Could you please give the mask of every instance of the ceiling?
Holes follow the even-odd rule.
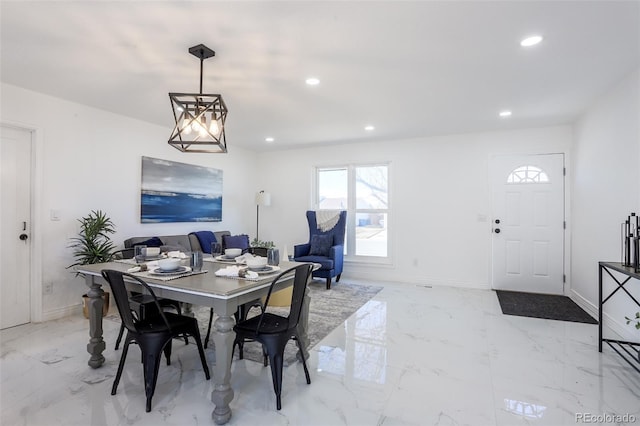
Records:
[[[173,118],[167,92],[199,92],[199,60],[187,52],[189,47],[202,43],[216,51],[216,56],[204,62],[204,93],[221,93],[229,109],[227,135],[230,152],[235,145],[259,151],[316,145],[371,141],[393,141],[407,138],[545,126],[570,123],[587,107],[640,64],[640,1],[380,1],[376,2],[356,1],[162,1],[0,1],[0,78],[3,82],[167,127],[168,140]],[[522,48],[519,40],[531,34],[541,34],[545,40],[535,47]],[[304,79],[312,76],[321,79],[318,86],[307,86]],[[501,119],[497,114],[507,108],[513,116]],[[363,130],[369,124],[376,127],[372,132]],[[271,143],[264,142],[267,135],[276,139]]]

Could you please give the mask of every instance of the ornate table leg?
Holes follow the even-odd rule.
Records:
[[[235,335],[233,331],[234,321],[231,316],[219,316],[214,323],[214,331],[212,339],[215,345],[216,364],[213,368],[213,372],[214,388],[212,392],[211,399],[215,406],[212,416],[212,418],[217,425],[225,424],[231,417],[232,413],[229,405],[235,395],[230,385],[231,367],[231,357]]]
[[[106,347],[103,338],[102,318],[103,306],[103,298],[104,292],[101,287],[101,284],[97,283],[93,276],[87,276],[85,276],[85,284],[90,288],[86,295],[89,297],[88,306],[88,312],[90,324],[89,335],[90,333],[90,339],[87,345],[87,351],[91,356],[87,364],[93,368],[99,368],[104,363],[105,359],[102,354]]]
[[[310,300],[308,288],[304,296],[303,301],[298,328],[299,338],[301,345],[303,349],[296,354],[296,358],[301,361],[303,355],[305,360],[309,358],[308,348],[310,344],[310,340],[308,336],[308,324],[309,310]]]

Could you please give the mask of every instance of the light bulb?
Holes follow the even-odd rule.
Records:
[[[192,125],[191,127],[194,132],[200,132],[201,128],[202,128],[202,124],[201,120],[205,119],[204,118],[204,115],[203,115],[199,117],[198,116],[194,117],[192,121]]]
[[[214,135],[217,135],[219,132],[219,128],[217,120],[215,113],[212,113],[211,117],[211,121],[209,129],[209,132]]]
[[[205,114],[202,114],[201,116],[201,120],[202,121],[198,122],[198,129],[200,137],[206,137],[207,135],[207,131],[206,118]]]
[[[189,120],[187,116],[185,116],[182,122],[182,132],[187,135],[191,133],[191,127],[189,124]]]

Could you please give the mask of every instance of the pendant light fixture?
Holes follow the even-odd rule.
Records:
[[[203,94],[203,63],[205,59],[215,56],[215,52],[202,44],[189,48],[189,53],[200,59],[200,93],[196,94],[190,93],[169,93],[172,108],[175,121],[175,125],[168,143],[177,149],[183,152],[210,153],[227,153],[225,130],[226,119],[228,110],[220,94]]]

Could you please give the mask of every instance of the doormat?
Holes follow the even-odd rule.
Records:
[[[543,294],[497,290],[496,292],[503,314],[508,315],[546,319],[593,324],[597,324],[598,322],[567,296]]]
[[[308,291],[310,299],[308,331],[309,341],[309,350],[333,330],[344,322],[361,307],[376,295],[383,288],[375,285],[363,285],[341,281],[337,283],[333,283],[330,290],[326,290],[326,280],[312,280],[308,286]],[[244,358],[253,361],[263,363],[262,346],[256,342],[246,342],[244,346]],[[290,340],[286,346],[283,363],[286,366],[296,362],[297,347],[295,341]],[[195,310],[201,330],[201,336],[205,337],[209,313],[209,308],[200,308]],[[270,307],[268,311],[276,314],[287,315],[289,308],[278,308]],[[249,317],[259,314],[259,309],[255,308],[250,311]],[[234,353],[234,359],[238,359],[238,352],[237,347]],[[209,342],[209,348],[214,346],[212,338]]]

